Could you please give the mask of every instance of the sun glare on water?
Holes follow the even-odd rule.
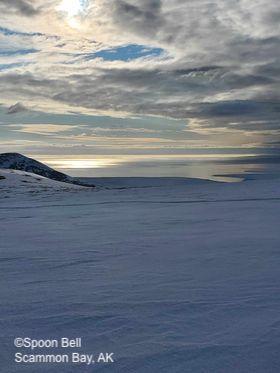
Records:
[[[53,161],[49,161],[48,163],[52,166],[59,168],[66,169],[82,169],[101,168],[105,168],[109,166],[114,166],[116,162],[112,159],[65,159],[67,160]]]

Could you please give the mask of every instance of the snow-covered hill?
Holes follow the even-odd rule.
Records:
[[[0,155],[0,169],[11,169],[23,171],[35,174],[54,180],[66,183],[70,183],[75,184],[82,185],[77,178],[75,179],[63,173],[57,171],[38,161],[18,153],[4,153]]]
[[[1,197],[9,196],[13,195],[14,197],[20,194],[25,195],[30,193],[35,194],[42,192],[53,191],[67,191],[87,189],[85,187],[64,182],[54,180],[28,172],[9,169],[0,169],[0,187]]]

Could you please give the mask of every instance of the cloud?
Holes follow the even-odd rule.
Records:
[[[38,14],[39,13],[39,9],[35,7],[32,3],[32,1],[26,0],[1,0],[0,3],[0,7],[3,12],[10,13],[16,12],[24,16],[30,17]]]
[[[139,33],[151,37],[151,35],[155,35],[159,29],[162,25],[163,20],[162,9],[162,0],[147,0],[129,1],[119,0],[114,3],[112,10],[113,11],[112,16],[113,20],[117,25],[121,27],[125,24],[127,29],[134,31],[135,33]]]
[[[27,110],[27,108],[21,103],[19,102],[9,107],[7,111],[7,114],[16,114]]]
[[[0,9],[4,11],[3,27],[0,31],[0,47],[5,53],[0,56],[0,87],[3,105],[10,107],[16,101],[23,102],[29,107],[42,112],[75,112],[81,115],[106,115],[116,118],[129,118],[133,124],[135,117],[153,116],[161,119],[163,124],[172,119],[186,125],[175,134],[160,128],[162,137],[168,136],[172,139],[187,135],[192,142],[194,133],[199,134],[199,141],[207,135],[211,144],[216,144],[253,146],[257,143],[271,143],[273,138],[279,135],[279,48],[280,34],[278,1],[274,0],[248,0],[232,1],[210,0],[185,1],[177,0],[92,0],[84,10],[76,16],[74,28],[66,14],[57,11],[60,0],[41,1],[1,0]],[[123,121],[117,121],[117,128],[113,129],[123,136],[137,130],[132,125],[121,128]],[[106,51],[117,51],[114,58],[103,56]],[[161,53],[142,53],[144,47],[151,51],[161,51]],[[99,134],[110,132],[100,126]],[[36,51],[36,53],[18,53],[18,51]],[[31,23],[27,15],[33,16]],[[134,49],[128,53],[132,44]]]
[[[41,135],[49,135],[56,134],[54,135],[61,133],[66,132],[75,128],[75,126],[65,125],[45,124],[23,124],[19,125],[11,125],[9,126],[12,130],[24,133],[36,134]]]

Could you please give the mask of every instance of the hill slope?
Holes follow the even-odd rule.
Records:
[[[40,176],[33,173],[30,173],[23,171],[8,169],[0,169],[0,187],[1,197],[6,198],[7,196],[11,197],[11,192],[15,197],[19,194],[33,193],[34,194],[41,192],[52,191],[64,191],[69,190],[73,191],[87,189],[82,186],[63,182]]]
[[[18,153],[4,153],[0,155],[0,168],[5,169],[11,169],[28,172],[54,180],[66,183],[88,186],[77,180],[63,173],[57,171],[40,162],[28,157]],[[93,184],[89,186],[94,186]]]

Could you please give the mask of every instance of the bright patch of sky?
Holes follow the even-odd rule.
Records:
[[[163,54],[164,50],[160,48],[155,48],[149,47],[142,45],[131,44],[131,45],[122,46],[117,48],[108,49],[104,50],[88,55],[86,59],[101,58],[104,60],[113,61],[129,61],[135,59],[146,57],[154,57],[159,56]]]
[[[23,32],[6,28],[0,26],[0,33],[6,36],[14,36],[12,35],[21,36],[41,36],[44,34],[35,32],[36,33],[30,32]]]
[[[0,50],[0,57],[2,56],[6,56],[21,55],[25,55],[38,52],[38,50],[36,49],[22,49],[18,50]]]
[[[8,70],[11,69],[22,66],[22,64],[18,63],[13,63],[9,64],[0,64],[0,71]]]

